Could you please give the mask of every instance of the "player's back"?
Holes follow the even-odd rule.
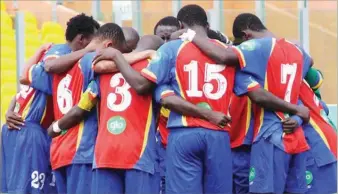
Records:
[[[128,169],[132,168],[147,171],[145,172],[154,173],[155,151],[155,116],[153,104],[152,95],[148,95],[142,96],[138,95],[136,91],[131,88],[120,72],[113,74],[103,74],[99,76],[100,97],[99,128],[98,136],[95,148],[95,163],[97,168],[117,168]],[[132,65],[135,70],[140,71],[148,65],[148,60],[144,60]],[[113,160],[112,156],[117,156]]]
[[[301,83],[311,65],[311,59],[308,54],[294,44],[284,39],[278,39],[269,37],[267,38],[255,39],[247,41],[234,48],[234,50],[239,58],[241,72],[244,76],[245,82],[251,83],[253,87],[257,85],[264,88],[279,98],[284,100],[293,104],[297,104],[299,97]],[[289,153],[301,152],[308,149],[303,132],[298,128],[294,133],[283,136],[283,132],[281,120],[285,118],[284,113],[271,111],[267,109],[258,108],[255,110],[254,131],[254,142],[262,138],[267,139],[281,149]],[[250,85],[246,88],[239,86],[236,81],[236,94],[241,95],[245,93],[250,89]]]
[[[73,163],[91,163],[93,154],[95,139],[97,132],[97,126],[96,111],[93,110],[88,117],[87,117],[76,126],[66,131],[63,131],[60,136],[53,138],[53,141],[51,149],[51,157],[53,169]],[[93,73],[91,67],[92,60],[95,54],[96,53],[88,53],[74,65],[71,69],[64,73],[58,75],[54,73],[52,84],[52,90],[54,113],[56,120],[61,118],[74,106],[79,102],[82,94],[86,89],[89,83],[89,80],[93,77]]]
[[[228,114],[230,100],[232,93],[234,80],[235,70],[234,68],[223,65],[215,64],[215,62],[208,57],[197,47],[193,43],[183,42],[177,53],[176,64],[176,79],[178,87],[174,88],[176,93],[180,94],[184,99],[198,106],[199,106]],[[183,125],[191,127],[202,127],[211,129],[220,130],[220,128],[213,125],[206,121],[190,117],[183,116]],[[211,40],[216,44],[222,44],[215,41]],[[176,127],[172,125],[168,127]],[[228,130],[227,126],[224,130]]]
[[[320,101],[308,84],[304,81],[301,86],[300,93],[300,98],[304,105],[310,109],[310,120],[309,124],[313,127],[314,131],[310,131],[307,129],[307,125],[305,125],[304,130],[305,134],[309,140],[308,136],[313,135],[310,137],[312,142],[314,141],[316,146],[321,145],[320,152],[324,152],[328,149],[333,153],[336,158],[337,156],[337,135],[336,131],[333,126],[331,126],[324,109],[324,102]],[[313,149],[313,146],[310,147]]]

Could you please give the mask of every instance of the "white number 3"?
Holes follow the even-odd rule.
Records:
[[[115,88],[114,91],[115,92],[109,93],[107,101],[107,105],[110,110],[118,112],[124,111],[131,103],[132,97],[130,91],[129,92],[130,86],[125,80],[121,73],[120,73],[113,75],[110,81],[110,86],[113,88]],[[122,98],[120,102],[121,103],[116,104],[117,98],[117,94],[119,94]],[[121,83],[121,79],[124,82],[122,86],[117,86]]]
[[[44,185],[45,179],[45,175],[44,173],[40,173],[39,175],[38,171],[33,171],[33,173],[31,175],[31,179],[32,179],[31,183],[31,187],[33,187],[33,188],[42,190]]]

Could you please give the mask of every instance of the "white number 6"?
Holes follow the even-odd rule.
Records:
[[[73,105],[72,92],[69,88],[72,78],[72,76],[68,74],[63,78],[58,85],[57,90],[57,101],[59,109],[60,110],[62,114],[66,114],[72,107]]]

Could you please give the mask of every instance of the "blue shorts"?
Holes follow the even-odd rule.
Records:
[[[256,142],[252,145],[251,154],[251,160],[249,178],[250,192],[255,193],[275,193],[277,194],[286,192],[291,193],[305,193],[307,189],[306,184],[305,174],[306,168],[306,162],[307,154],[306,152],[298,154],[292,155],[288,154],[274,145],[269,142],[269,141],[262,138],[262,139]]]
[[[160,192],[159,183],[159,178],[149,173],[142,171],[134,169],[127,170],[117,169],[111,169],[104,168],[100,169],[94,169],[93,173],[92,184],[92,194],[112,194],[110,193],[119,194],[125,193],[136,194],[157,194]]]
[[[58,194],[64,194],[68,193],[71,194],[90,194],[91,188],[92,172],[92,164],[72,164],[67,166],[66,166],[56,169],[54,172],[57,188]]]
[[[233,170],[233,194],[240,194],[249,193],[249,180],[250,162],[250,158],[251,146],[247,145],[242,145],[242,146],[235,148],[232,149]]]
[[[319,167],[312,156],[309,156],[307,160],[306,175],[306,180],[308,189],[306,193],[311,194],[319,194],[317,193],[326,194],[337,193],[337,162],[330,163]]]
[[[166,193],[192,193],[196,194],[201,193],[232,193],[232,166],[230,142],[228,133],[224,131],[218,131],[201,128],[181,128],[179,129],[172,129],[169,134],[167,150],[167,154],[166,165]]]
[[[166,193],[165,192],[165,171],[166,171],[165,167],[166,153],[166,149],[162,143],[161,141],[158,141],[157,149],[158,157],[158,166],[159,170],[158,170],[160,181],[160,190],[162,194]]]
[[[9,130],[6,124],[2,129],[2,145],[1,156],[2,160],[1,171],[1,193],[46,193],[47,190],[51,192],[50,183],[51,177],[52,177],[49,159],[50,138],[48,137],[45,129],[44,129],[38,124],[26,121],[21,130]]]

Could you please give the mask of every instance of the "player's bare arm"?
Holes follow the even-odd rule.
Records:
[[[213,111],[203,108],[197,106],[175,95],[171,95],[173,96],[168,96],[162,99],[161,100],[161,104],[166,108],[178,113],[182,115],[198,118],[206,120],[212,123],[217,126],[221,127],[222,128],[228,123],[231,121],[231,118],[227,116],[220,112]]]
[[[5,116],[6,120],[6,124],[7,124],[9,129],[16,129],[20,130],[20,127],[24,125],[24,121],[20,115],[18,113],[14,112],[16,101],[16,97],[14,96],[10,103],[10,104]]]
[[[297,115],[302,118],[305,123],[309,120],[309,109],[304,106],[300,106],[292,104],[280,99],[269,92],[261,88],[251,91],[247,93],[248,97],[255,103],[267,109],[272,111],[276,111],[288,113],[293,115]]]
[[[81,122],[88,112],[89,111],[84,110],[77,106],[74,106],[74,107],[70,109],[68,113],[65,115],[59,120],[51,125],[48,129],[48,135],[54,138],[55,137],[59,136],[61,134],[62,130],[67,130],[77,125]]]
[[[118,71],[118,70],[115,63],[113,61],[107,60],[103,60],[98,62],[95,61],[93,62],[94,66],[93,68],[96,73],[113,73]],[[128,63],[131,64],[133,64],[139,61],[144,59],[149,58],[155,54],[157,52],[153,50],[145,50],[147,51],[135,52],[124,54],[123,55]]]
[[[117,67],[122,74],[125,79],[134,90],[140,95],[149,94],[155,86],[156,85],[144,77],[138,72],[133,69],[125,59],[120,51],[117,50],[113,48],[107,48],[99,51],[93,61],[110,60],[114,61]]]
[[[188,29],[183,29],[172,34],[171,39],[176,39],[180,38],[183,40],[192,41],[196,46],[200,48],[202,52],[203,52],[217,63],[220,64],[225,64],[231,66],[238,66],[239,64],[239,60],[236,54],[232,49],[231,47],[226,47],[215,44],[211,42],[209,38],[199,35],[193,32],[192,30]]]
[[[29,70],[33,65],[37,64],[45,52],[49,49],[52,44],[51,43],[47,43],[47,44],[42,45],[35,53],[26,63],[24,66],[24,69],[22,75],[20,77],[20,83],[26,85],[30,84],[28,77],[29,71]]]
[[[46,72],[58,74],[65,72],[72,68],[83,56],[89,52],[91,52],[95,50],[91,47],[87,47],[85,48],[71,53],[52,60],[49,60],[45,61],[44,68]]]

